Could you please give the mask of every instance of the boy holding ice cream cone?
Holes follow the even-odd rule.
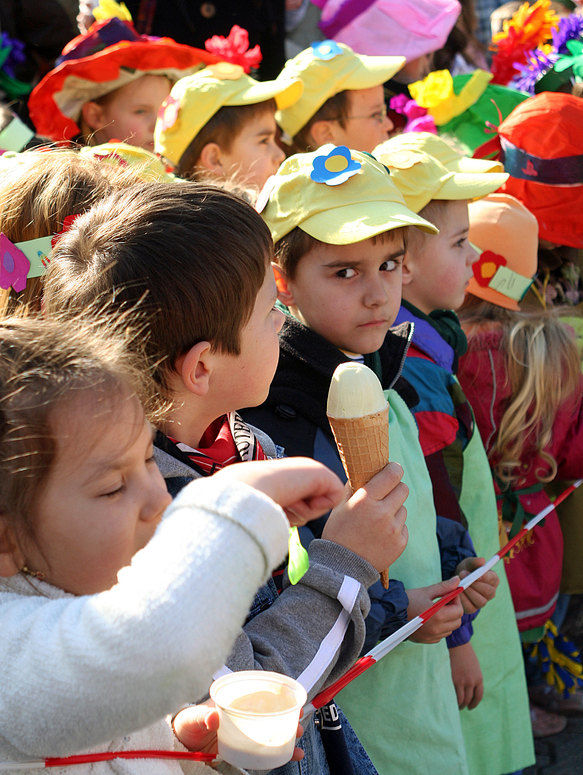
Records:
[[[461,306],[470,278],[480,277],[479,255],[468,240],[468,202],[488,195],[503,185],[508,177],[497,162],[461,157],[441,138],[421,133],[408,133],[392,139],[375,148],[375,156],[389,168],[393,180],[411,209],[432,221],[441,229],[438,236],[411,234],[403,267],[403,303],[396,321],[414,323],[415,332],[402,373],[418,392],[420,401],[413,409],[419,428],[419,436],[432,481],[436,510],[448,520],[466,526],[480,556],[488,557],[499,548],[497,511],[491,471],[470,406],[455,376],[458,358],[464,354],[468,344],[453,310]],[[449,643],[453,679],[456,688],[470,770],[477,775],[503,775],[530,765],[534,759],[520,644],[504,567],[496,569],[501,580],[494,599],[485,607],[476,620],[472,640],[459,639]],[[489,260],[506,262],[504,258],[490,253]],[[466,573],[477,563],[466,559]]]
[[[331,377],[338,364],[360,360],[375,371],[388,395],[391,459],[401,463],[410,493],[407,501],[409,542],[403,554],[391,567],[391,585],[388,591],[371,587],[374,617],[366,622],[374,644],[407,620],[408,595],[392,593],[394,576],[403,581],[414,599],[428,603],[457,586],[457,577],[443,583],[431,485],[409,404],[416,401],[415,391],[399,378],[413,329],[407,324],[390,331],[401,302],[401,274],[407,230],[435,233],[434,226],[408,209],[385,167],[367,154],[342,147],[324,146],[317,151],[293,156],[285,161],[274,178],[264,214],[276,244],[276,279],[280,300],[291,311],[280,334],[280,362],[266,403],[245,415],[269,431],[276,442],[284,444],[289,454],[307,454],[343,473],[325,411]],[[354,680],[337,698],[380,773],[468,772],[458,710],[444,638],[459,626],[463,610],[458,598],[420,629],[416,642],[406,642],[388,658]],[[408,746],[403,741],[423,738],[422,745]],[[364,497],[367,487],[358,490],[354,498]]]

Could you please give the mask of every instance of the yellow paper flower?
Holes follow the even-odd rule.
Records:
[[[114,0],[100,0],[99,4],[93,11],[93,15],[96,21],[103,21],[112,18],[118,18],[125,21],[132,21],[132,17],[131,14],[123,2],[119,3]]]
[[[454,92],[453,81],[450,71],[445,70],[431,72],[423,81],[410,84],[409,91],[420,107],[424,107],[433,118],[436,125],[443,125],[461,114],[475,103],[483,93],[492,77],[491,73],[481,70],[475,70],[458,95]]]

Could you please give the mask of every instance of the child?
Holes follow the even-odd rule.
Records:
[[[235,176],[241,183],[261,189],[268,178],[276,172],[284,156],[276,141],[275,110],[289,107],[298,100],[302,92],[302,83],[298,79],[258,82],[246,74],[240,65],[220,62],[177,82],[162,106],[155,130],[156,151],[173,165],[177,174],[187,178],[210,177],[221,180]]]
[[[410,225],[434,231],[434,227],[408,209],[384,167],[367,154],[324,145],[317,153],[298,154],[282,164],[264,214],[276,242],[278,298],[292,311],[280,336],[281,358],[267,403],[245,415],[269,430],[277,442],[285,444],[290,454],[309,454],[341,474],[341,466],[326,416],[326,400],[332,372],[339,363],[352,359],[363,360],[375,370],[390,398],[389,433],[391,458],[402,463],[410,491],[408,503],[409,544],[391,573],[407,587],[404,617],[414,616],[459,583],[457,578],[442,582],[431,486],[409,405],[417,400],[413,390],[399,378],[411,334],[410,325],[389,331],[401,302],[401,266],[405,249],[403,227]],[[463,609],[458,600],[427,623],[430,629],[420,633],[339,693],[338,700],[379,772],[426,773],[429,767],[438,772],[467,773],[466,758],[444,637],[459,627]],[[376,641],[394,627],[393,600],[383,596],[379,601],[387,619],[378,629]],[[423,745],[403,744],[423,736]]]
[[[216,62],[218,57],[210,53],[177,43],[169,38],[156,38],[138,35],[131,22],[113,18],[92,24],[88,32],[73,39],[65,48],[55,68],[48,73],[33,90],[28,101],[30,116],[38,134],[57,141],[74,139],[83,144],[98,144],[115,139],[153,150],[153,135],[157,112],[169,92],[173,82],[199,68],[202,64]]]
[[[43,276],[50,261],[50,252],[57,235],[69,225],[71,218],[85,211],[116,188],[138,182],[142,167],[138,165],[131,168],[114,166],[84,156],[75,151],[63,149],[18,153],[19,162],[5,179],[0,177],[0,231],[3,235],[4,249],[9,251],[13,259],[13,272],[8,272],[4,264],[0,273],[0,316],[15,314],[21,316],[40,311]],[[116,149],[117,157],[123,151]],[[102,157],[107,153],[102,149]]]
[[[582,385],[578,353],[570,332],[555,314],[539,310],[522,310],[518,303],[522,294],[529,286],[537,265],[537,232],[533,216],[511,196],[499,194],[470,206],[470,237],[482,253],[460,315],[469,340],[468,354],[460,361],[460,382],[473,404],[477,423],[492,467],[502,522],[501,542],[516,534],[523,521],[549,504],[550,498],[542,487],[555,478],[570,479],[581,475],[581,415]],[[561,580],[563,539],[555,511],[545,518],[545,524],[518,544],[506,566],[519,629],[524,642],[537,642],[542,636],[542,629],[554,610]],[[537,737],[560,730],[557,718],[548,718],[534,707],[533,728]],[[513,287],[499,282],[504,274],[514,280]],[[495,261],[495,274],[487,268],[490,259]]]
[[[371,152],[375,146],[386,139],[393,126],[388,118],[382,85],[404,65],[405,59],[401,56],[380,56],[370,57],[359,55],[347,46],[327,39],[314,44],[287,62],[278,78],[300,78],[304,85],[303,95],[292,106],[277,112],[276,119],[283,132],[282,141],[289,145],[292,153],[314,150],[324,144],[345,145],[360,151]]]
[[[46,312],[62,309],[74,316],[97,300],[97,311],[105,304],[105,314],[127,314],[128,326],[137,305],[136,325],[144,344],[146,363],[156,365],[154,373],[160,395],[172,405],[156,437],[156,459],[173,495],[194,478],[208,475],[236,461],[278,456],[274,443],[265,434],[244,424],[235,409],[261,403],[266,397],[278,358],[278,333],[284,318],[275,307],[276,289],[270,263],[273,249],[269,230],[251,206],[216,186],[184,182],[180,185],[155,184],[112,195],[75,223],[57,246],[45,285]],[[229,669],[272,669],[299,678],[311,696],[350,667],[362,649],[365,617],[371,607],[366,589],[378,579],[379,571],[400,554],[406,542],[404,502],[407,492],[398,466],[390,465],[377,476],[365,498],[357,497],[332,512],[322,539],[310,547],[310,568],[297,585],[291,587],[280,571],[259,594],[228,662]],[[308,772],[327,774],[330,770],[312,719],[302,739]]]
[[[341,498],[341,482],[311,461],[283,461],[234,467],[210,480],[188,487],[172,505],[153,457],[152,433],[137,396],[143,389],[144,371],[133,363],[115,337],[99,338],[95,326],[85,330],[72,323],[30,318],[0,322],[0,404],[3,428],[0,438],[0,650],[0,761],[20,771],[19,761],[79,753],[144,749],[184,750],[172,729],[185,738],[198,732],[190,710],[179,711],[185,703],[206,693],[212,674],[227,655],[256,588],[285,554],[289,524],[271,497],[305,521]],[[183,773],[178,761],[147,763],[143,759],[88,764],[75,770],[82,773]],[[236,572],[239,583],[227,593],[218,580]],[[163,717],[177,712],[173,726]],[[195,772],[214,771],[199,764]],[[204,719],[197,726],[204,734]]]
[[[411,233],[403,268],[403,304],[396,321],[412,321],[415,325],[413,340],[402,372],[419,393],[420,401],[413,409],[419,429],[420,440],[433,484],[434,501],[439,514],[466,525],[480,556],[489,557],[497,550],[497,524],[492,482],[479,435],[475,433],[471,407],[455,379],[458,360],[465,350],[465,339],[454,311],[461,306],[477,255],[468,240],[468,201],[498,189],[508,177],[504,173],[480,171],[485,163],[468,159],[463,160],[464,172],[450,172],[433,157],[412,147],[416,138],[404,136],[391,139],[374,151],[387,168],[410,208],[433,221],[441,231],[436,237]],[[472,642],[461,642],[450,649],[452,675],[461,709],[469,708],[461,714],[470,772],[503,775],[531,763],[532,751],[524,682],[520,667],[520,650],[506,581],[501,572],[502,586],[494,601],[479,614]],[[422,137],[418,146],[426,145]]]

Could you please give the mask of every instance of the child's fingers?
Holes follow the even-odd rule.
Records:
[[[474,688],[473,695],[467,705],[468,710],[474,709],[480,703],[483,698],[484,690],[483,683],[481,680]]]
[[[403,476],[403,470],[400,464],[395,462],[390,462],[367,483],[364,488],[369,496],[376,500],[381,500],[394,491],[399,485]],[[403,500],[403,504],[408,492],[408,488],[402,483],[400,491],[402,495],[404,487],[405,494]]]

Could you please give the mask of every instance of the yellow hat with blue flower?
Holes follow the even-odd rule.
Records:
[[[369,154],[329,144],[314,152],[297,154],[285,160],[276,174],[267,181],[257,205],[267,223],[275,243],[297,227],[324,243],[340,245],[352,244],[400,227],[416,226],[430,233],[438,233],[438,228],[408,209],[387,168]]]
[[[368,56],[358,54],[345,44],[340,44],[332,39],[315,43],[287,61],[277,80],[300,78],[305,86],[299,100],[285,108],[280,108],[276,114],[277,123],[291,139],[303,128],[322,105],[330,98],[341,91],[365,89],[380,85],[394,76],[405,64],[405,56]]]
[[[250,105],[274,99],[279,110],[287,108],[299,99],[303,89],[301,79],[280,78],[276,80],[259,82],[248,76],[240,65],[226,62],[220,62],[177,81],[159,111],[154,134],[156,151],[176,166],[194,138],[221,107]]]
[[[474,200],[498,190],[508,179],[508,173],[470,173],[450,171],[434,157],[420,150],[409,148],[402,148],[398,142],[394,143],[389,139],[375,148],[373,152],[376,158],[390,170],[392,180],[399,190],[409,208],[415,212],[420,212],[431,200]]]

